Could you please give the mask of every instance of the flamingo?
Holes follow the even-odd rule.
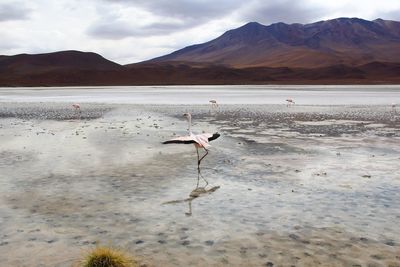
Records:
[[[294,100],[292,98],[288,98],[287,100],[286,98],[287,103],[287,107],[291,107],[290,106],[295,104]]]
[[[79,111],[80,112],[81,111],[80,108],[80,104],[76,103],[72,104],[72,106],[76,112]]]
[[[200,177],[206,182],[206,186],[208,185],[208,181],[201,175],[200,167],[201,161],[209,154],[208,149],[211,145],[208,143],[220,137],[220,133],[215,133],[213,134],[209,133],[197,134],[193,134],[191,130],[191,125],[192,117],[190,113],[186,113],[182,115],[188,120],[188,135],[179,137],[163,142],[163,144],[194,144],[197,154],[197,164],[198,176],[196,189],[199,185],[199,181]],[[201,158],[199,152],[199,148],[203,148],[205,151],[205,153]]]
[[[395,112],[396,112],[396,103],[393,102],[391,105],[392,111]]]
[[[75,115],[76,114],[78,119],[80,119],[81,110],[80,108],[80,104],[78,103],[73,103],[75,104],[72,104],[73,109],[74,108]]]
[[[213,99],[208,102],[211,103],[211,107],[214,108],[218,108],[218,104],[216,100]]]

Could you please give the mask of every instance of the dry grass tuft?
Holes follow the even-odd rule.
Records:
[[[101,246],[97,246],[97,247],[91,250],[85,257],[82,262],[80,266],[83,267],[136,267],[138,266],[135,261],[131,257],[126,255],[123,251],[113,248]]]

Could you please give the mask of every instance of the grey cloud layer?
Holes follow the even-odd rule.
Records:
[[[155,23],[147,25],[143,27],[135,27],[125,22],[116,20],[111,22],[109,21],[100,21],[88,28],[87,32],[90,36],[101,39],[108,39],[117,40],[132,36],[142,37],[143,36],[150,36],[167,34],[173,31],[178,31],[182,29],[187,28],[187,25],[183,25],[178,23]]]
[[[157,15],[179,18],[203,19],[209,19],[221,16],[221,15],[228,14],[237,8],[243,5],[243,1],[237,0],[221,0],[217,1],[203,0],[150,0],[103,0],[107,2],[117,2],[121,4],[130,5],[143,8]]]
[[[127,7],[137,7],[165,19],[165,22],[150,23],[141,27],[135,26],[128,22],[122,20],[117,16],[113,18],[101,19],[92,24],[87,31],[88,34],[96,38],[113,39],[121,39],[132,36],[145,36],[164,35],[187,29],[189,29],[207,22],[211,20],[221,18],[228,15],[242,5],[242,1],[232,0],[227,0],[219,1],[217,5],[212,1],[208,0],[194,1],[185,0],[171,1],[162,0],[158,1],[148,1],[140,0],[136,1],[120,0],[104,0],[105,3],[124,5]],[[173,18],[173,22],[167,20]]]
[[[31,9],[25,6],[22,3],[18,2],[10,3],[12,2],[8,3],[0,3],[0,22],[5,21],[21,20],[25,20],[28,19],[31,12]]]
[[[400,21],[400,9],[396,10],[385,13],[383,19],[388,19],[393,20]]]
[[[253,0],[246,10],[240,13],[240,17],[245,21],[255,21],[264,24],[269,24],[278,22],[293,23],[305,23],[312,22],[328,13],[328,10],[312,6],[305,1],[299,1],[283,0],[273,1]]]
[[[210,0],[178,0],[174,1],[166,0],[103,0],[102,3],[110,6],[117,5],[128,7],[134,7],[142,9],[156,16],[168,19],[174,19],[175,22],[164,22],[152,23],[141,27],[135,26],[126,21],[121,20],[118,16],[112,19],[102,19],[92,24],[87,31],[90,36],[102,39],[121,39],[133,36],[143,36],[164,35],[187,29],[189,29],[213,20],[222,18],[231,15],[244,23],[251,21],[256,21],[264,24],[268,24],[281,21],[291,23],[297,22],[301,23],[314,21],[319,18],[328,13],[328,10],[316,7],[308,3],[308,0],[300,0],[296,1],[288,0],[273,0],[275,1],[255,0],[242,1],[240,0],[224,0],[220,1]]]

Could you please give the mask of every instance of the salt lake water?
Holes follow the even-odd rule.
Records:
[[[308,105],[388,105],[394,102],[400,103],[400,85],[316,85],[244,85],[242,86],[129,86],[89,87],[62,87],[0,88],[0,102],[76,102],[119,103],[142,104],[205,104],[211,99],[215,99],[222,104],[282,104],[288,98],[294,99],[297,104]]]
[[[8,88],[0,88],[0,266],[71,266],[88,249],[100,244],[121,247],[151,266],[400,266],[400,119],[398,111],[390,106],[392,102],[400,103],[400,86],[167,86],[161,87]],[[222,136],[213,142],[209,155],[202,161],[202,173],[212,186],[220,186],[217,190],[196,198],[189,198],[197,182],[196,149],[191,145],[161,145],[163,141],[186,133],[187,123],[181,114],[190,111],[193,116],[193,132],[219,132]],[[295,106],[286,108],[285,101],[289,96],[297,102]],[[209,99],[216,99],[221,105],[213,110],[208,103]],[[71,106],[73,102],[81,103],[81,114],[77,114]]]

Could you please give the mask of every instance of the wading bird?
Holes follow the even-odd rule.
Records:
[[[73,105],[72,103],[72,107],[74,108],[75,115],[76,114],[79,116],[76,118],[80,119],[81,110],[80,108],[80,104],[76,103],[75,103]]]
[[[295,104],[294,100],[292,98],[288,98],[287,100],[286,98],[287,106],[287,107],[291,107],[290,106]]]
[[[392,112],[396,112],[396,103],[393,103],[391,104]]]
[[[213,99],[208,102],[211,103],[211,105],[212,109],[217,108],[218,108],[218,104],[216,100]]]
[[[79,111],[77,110],[81,111],[81,106],[77,103],[73,104],[72,103],[72,107],[76,110],[74,111]]]
[[[208,185],[208,181],[201,175],[200,166],[201,162],[208,154],[208,149],[210,146],[209,142],[214,140],[221,136],[218,132],[213,134],[209,133],[197,134],[193,134],[191,130],[191,113],[186,113],[182,115],[187,118],[188,122],[188,136],[182,136],[163,142],[163,144],[194,144],[196,148],[197,156],[197,163],[198,177],[196,189],[199,185],[199,181],[200,177],[206,182],[206,186]],[[205,154],[200,157],[199,148],[203,148],[205,150]]]

